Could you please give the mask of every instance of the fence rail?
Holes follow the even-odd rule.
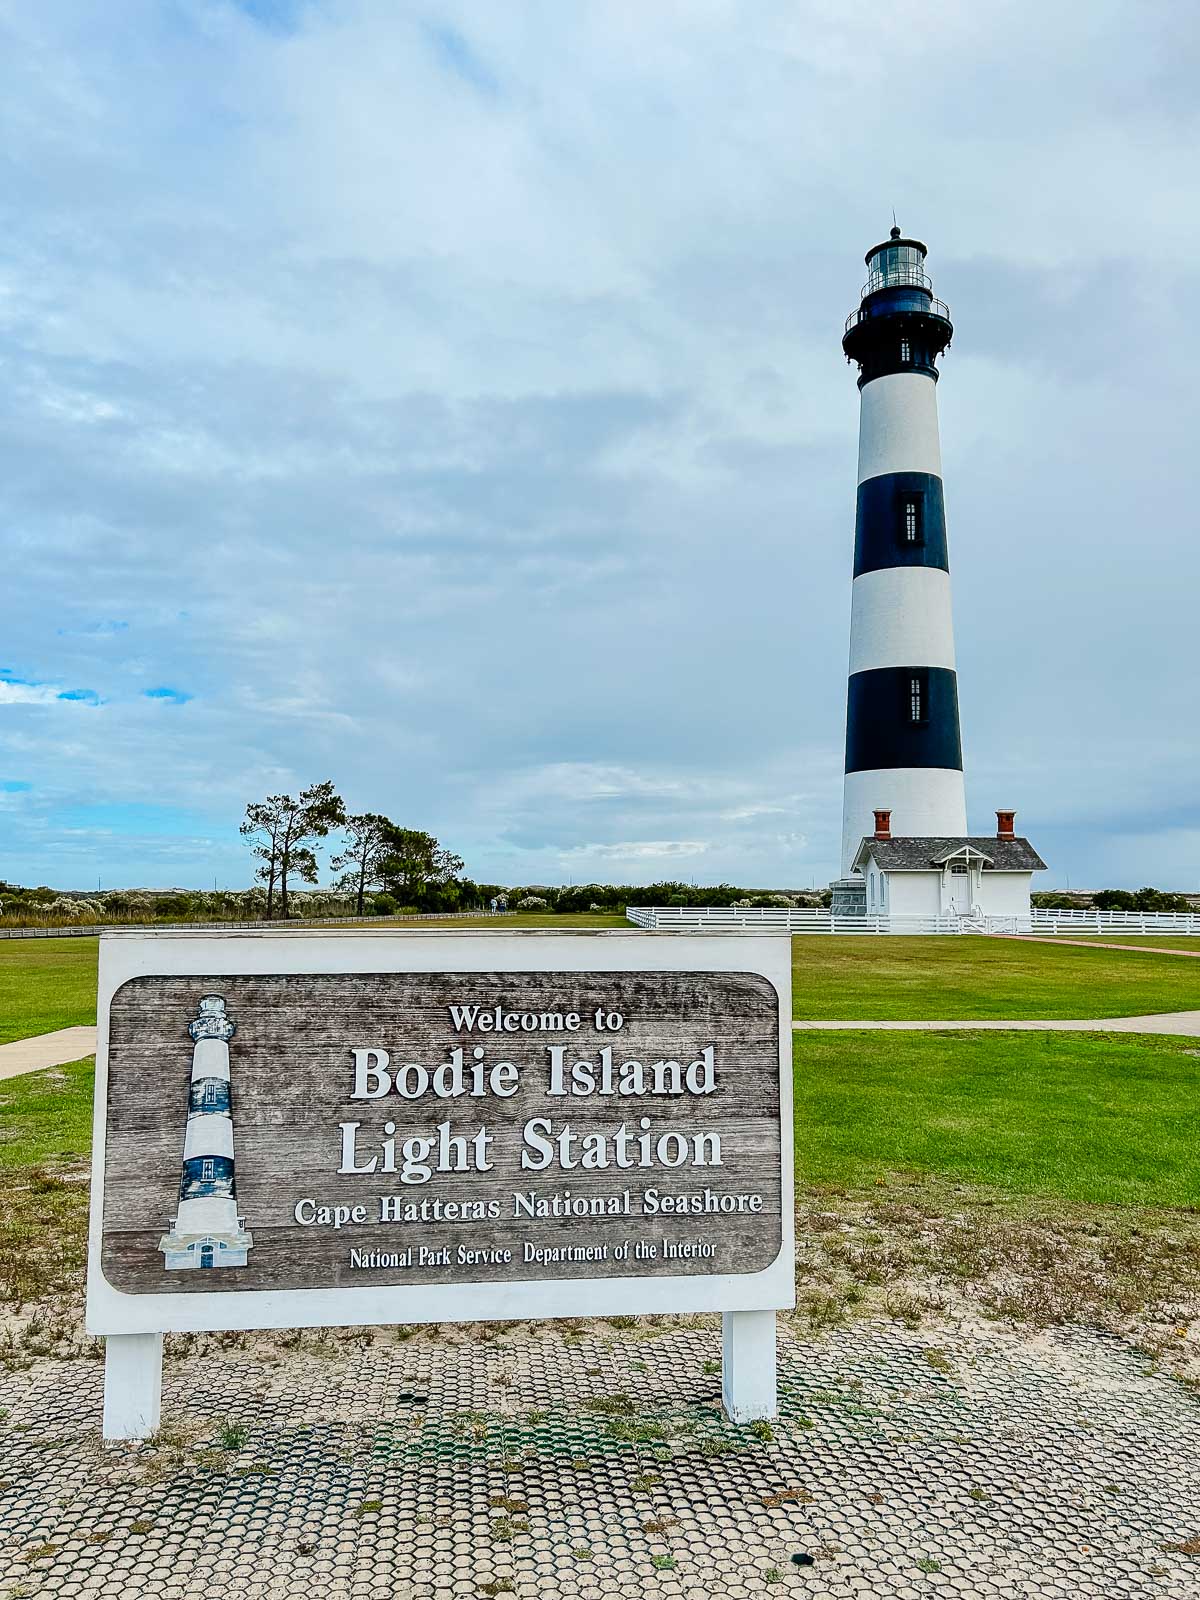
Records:
[[[654,931],[704,931],[783,932],[793,934],[989,935],[1014,934],[1141,934],[1161,936],[1200,935],[1200,913],[1149,913],[1084,910],[1055,911],[1036,908],[1024,915],[835,916],[829,910],[804,908],[686,907],[628,907],[625,916],[635,926]]]
[[[806,908],[674,907],[627,907],[625,916],[634,926],[655,931],[712,931],[775,932],[795,934],[910,934],[954,934],[981,930],[977,928],[964,928],[957,916],[836,916],[827,910]]]
[[[1077,908],[1065,910],[1034,908],[1030,920],[1032,932],[1113,933],[1118,932],[1162,935],[1200,935],[1200,912],[1166,912],[1106,911]]]
[[[0,939],[27,938],[55,938],[77,936],[94,936],[108,932],[130,933],[168,931],[247,931],[350,926],[378,927],[420,921],[508,917],[516,914],[510,911],[471,911],[413,913],[389,917],[330,917],[309,919],[175,922],[95,924],[0,929]]]

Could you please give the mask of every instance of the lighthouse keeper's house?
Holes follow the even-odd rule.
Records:
[[[1032,873],[1045,869],[1045,864],[1026,838],[1014,835],[1014,812],[998,810],[996,836],[893,836],[890,810],[876,810],[874,835],[863,838],[853,860],[852,871],[863,879],[867,916],[907,916],[1012,917],[1026,920],[1030,917]]]

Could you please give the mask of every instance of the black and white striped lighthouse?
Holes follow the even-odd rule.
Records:
[[[863,837],[872,835],[876,810],[890,811],[903,834],[946,837],[966,834],[966,816],[936,395],[937,361],[954,333],[947,306],[935,298],[925,268],[926,246],[893,227],[890,238],[866,254],[868,273],[859,308],[847,320],[842,349],[858,366],[861,397],[857,504],[853,576],[841,871],[848,875]]]
[[[224,998],[209,995],[199,1001],[199,1016],[187,1026],[194,1045],[178,1207],[169,1232],[159,1241],[166,1268],[178,1270],[245,1266],[253,1240],[237,1210],[229,1054],[229,1043],[237,1027],[226,1014]]]

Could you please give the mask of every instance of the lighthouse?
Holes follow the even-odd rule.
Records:
[[[203,1269],[245,1266],[253,1240],[238,1212],[236,1196],[229,1049],[237,1025],[226,1015],[225,999],[209,995],[199,1001],[198,1015],[188,1026],[193,1052],[182,1168],[177,1213],[159,1244],[168,1269]]]
[[[966,814],[937,407],[938,360],[954,334],[947,306],[935,297],[925,268],[926,246],[893,227],[889,239],[866,253],[867,276],[859,307],[847,320],[842,346],[848,359],[858,365],[861,402],[849,665],[840,885],[835,887],[835,905],[848,911],[863,891],[846,880],[863,838],[873,833],[876,811],[890,811],[906,835],[951,837],[966,835]]]

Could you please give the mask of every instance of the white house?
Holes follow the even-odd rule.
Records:
[[[1010,916],[1029,918],[1032,875],[1046,866],[1027,839],[1015,835],[1012,811],[998,811],[996,836],[892,836],[890,811],[875,811],[875,835],[863,838],[853,861],[852,872],[862,875],[866,915],[909,915]]]

